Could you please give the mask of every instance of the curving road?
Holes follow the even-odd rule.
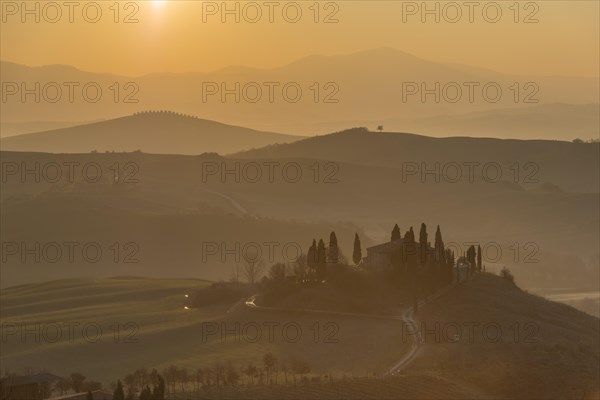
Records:
[[[422,342],[422,338],[416,321],[413,316],[414,311],[412,306],[408,306],[403,309],[401,315],[395,316],[344,312],[323,310],[307,309],[285,309],[274,307],[266,307],[255,304],[256,299],[258,295],[254,295],[246,299],[243,299],[227,311],[228,313],[238,306],[242,302],[247,307],[253,309],[257,309],[279,311],[299,311],[332,315],[336,315],[385,319],[398,321],[399,320],[403,321],[402,329],[409,329],[409,333],[411,338],[411,346],[407,353],[399,360],[390,367],[386,374],[393,375],[397,374],[405,368],[417,355],[420,346]],[[426,304],[424,301],[419,306]]]
[[[388,374],[394,375],[399,373],[403,369],[415,358],[422,342],[422,338],[416,322],[413,317],[413,307],[406,307],[403,311],[401,317],[403,324],[403,329],[410,329],[412,339],[411,342],[411,347],[407,353],[389,369]]]

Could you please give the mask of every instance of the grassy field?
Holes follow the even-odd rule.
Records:
[[[93,380],[108,384],[140,367],[163,369],[171,364],[193,370],[231,361],[238,366],[250,362],[261,366],[264,353],[271,352],[281,360],[301,359],[309,364],[312,374],[359,375],[384,372],[408,347],[401,342],[399,321],[362,317],[250,309],[241,304],[234,308],[231,304],[215,305],[188,310],[184,309],[186,292],[211,284],[207,281],[188,279],[149,279],[132,277],[103,279],[71,279],[8,288],[0,292],[2,335],[1,368],[17,372],[27,368],[44,369],[61,377],[77,370]]]

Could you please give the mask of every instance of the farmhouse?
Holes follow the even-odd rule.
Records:
[[[398,252],[401,248],[403,244],[402,238],[397,240],[388,242],[370,247],[367,248],[367,256],[363,261],[362,265],[366,268],[381,271],[393,269],[393,254]]]

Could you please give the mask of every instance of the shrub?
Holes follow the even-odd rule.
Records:
[[[513,274],[512,274],[508,268],[505,267],[504,266],[500,272],[500,276],[506,280],[514,284],[515,283],[515,279]]]

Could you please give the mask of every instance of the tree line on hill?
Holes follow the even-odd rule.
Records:
[[[211,367],[198,368],[194,370],[173,365],[166,367],[160,374],[155,368],[150,371],[145,368],[141,368],[125,376],[122,381],[118,380],[114,385],[113,400],[164,400],[167,395],[196,393],[206,390],[218,389],[228,387],[232,388],[244,386],[288,384],[295,384],[308,381],[306,375],[311,372],[310,365],[301,359],[281,360],[274,356],[271,352],[267,352],[262,358],[262,363],[249,363],[237,366],[231,362],[224,363],[218,362]]]

